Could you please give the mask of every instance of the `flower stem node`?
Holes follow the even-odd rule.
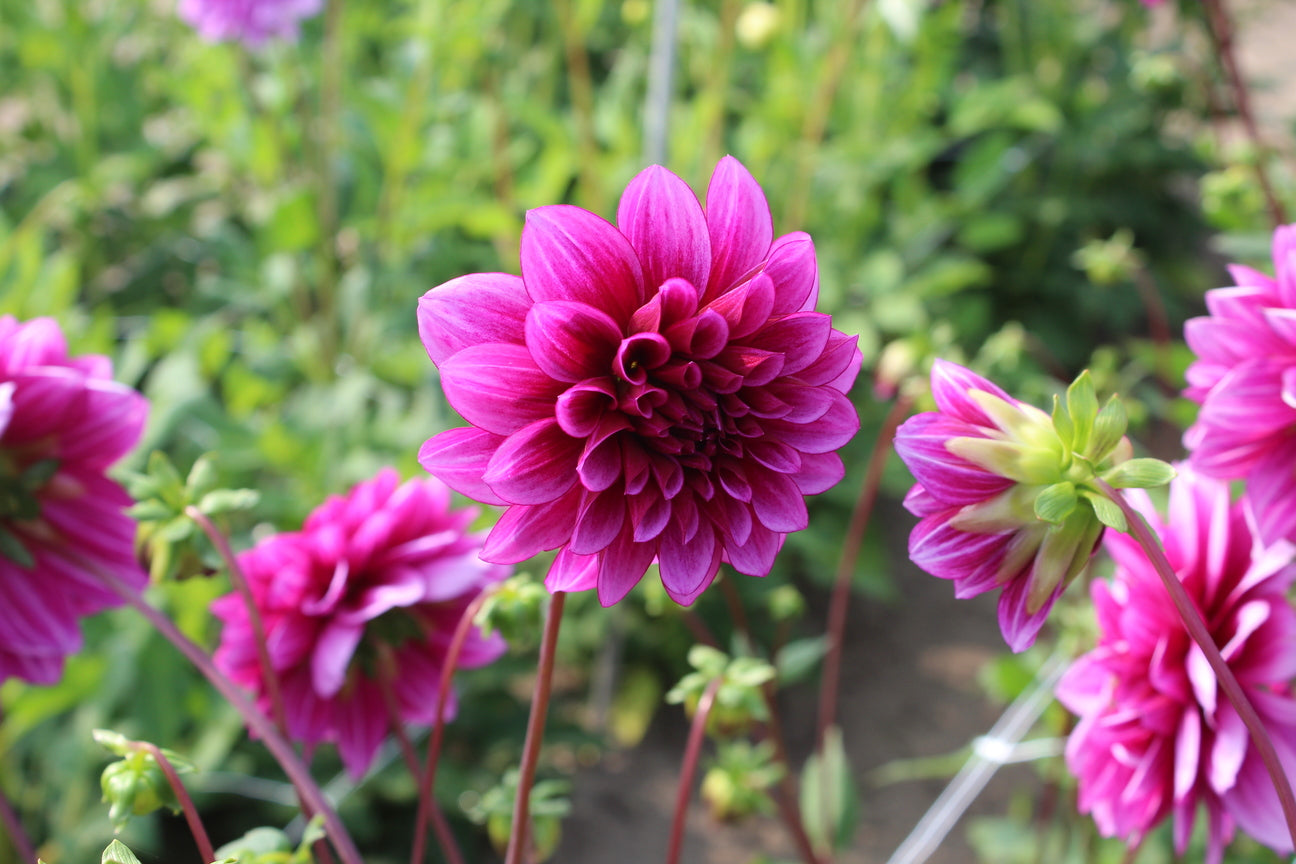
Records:
[[[667,704],[683,704],[687,714],[691,717],[711,681],[718,677],[722,679],[708,720],[707,731],[719,740],[745,733],[753,724],[766,721],[769,715],[762,687],[777,677],[777,670],[770,663],[755,657],[730,657],[718,649],[705,645],[693,645],[687,658],[694,671],[684,676],[666,695]]]
[[[178,813],[180,808],[169,782],[151,749],[146,745],[126,738],[118,733],[107,730],[94,730],[93,735],[97,743],[121,759],[106,766],[101,776],[102,800],[110,805],[109,819],[119,833],[134,816],[144,816],[164,807]],[[165,748],[162,752],[178,773],[192,773],[197,770],[189,761]]]

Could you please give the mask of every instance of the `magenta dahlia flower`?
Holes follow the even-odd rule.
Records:
[[[196,29],[201,37],[209,41],[239,41],[250,47],[257,47],[271,40],[295,40],[298,34],[299,22],[320,12],[324,0],[179,0],[178,12],[181,18]]]
[[[680,604],[690,604],[711,583],[722,560],[744,575],[766,576],[786,534],[807,527],[806,495],[825,491],[844,476],[838,450],[859,429],[855,409],[846,395],[861,365],[855,338],[833,330],[829,315],[815,312],[818,279],[813,243],[800,231],[774,239],[770,212],[759,185],[736,159],[724,157],[715,169],[703,208],[685,183],[663,167],[650,167],[633,179],[620,200],[616,227],[587,211],[562,204],[529,211],[521,242],[521,276],[473,273],[429,291],[419,304],[420,333],[450,402],[472,426],[445,431],[424,444],[422,465],[454,488],[480,501],[508,507],[484,546],[486,560],[518,563],[546,550],[560,550],[545,582],[552,591],[596,588],[604,606],[623,599],[655,558],[667,593]]]
[[[956,597],[967,598],[1002,587],[998,608],[999,625],[1010,648],[1017,653],[1032,645],[1056,599],[1089,562],[1103,529],[1104,501],[1090,482],[1098,475],[1117,486],[1141,485],[1112,472],[1130,459],[1130,444],[1123,436],[1124,415],[1115,399],[1100,412],[1087,375],[1082,375],[1068,392],[1066,407],[1054,412],[1066,425],[1056,427],[1054,417],[1010,397],[993,383],[956,364],[937,359],[932,368],[931,387],[938,410],[915,415],[898,428],[894,448],[918,481],[906,498],[905,506],[921,520],[909,537],[910,558],[930,574],[953,581]]]
[[[1296,224],[1276,229],[1271,246],[1277,275],[1273,278],[1241,265],[1229,268],[1236,285],[1206,293],[1209,316],[1192,319],[1185,324],[1185,339],[1199,358],[1187,370],[1188,387],[1184,395],[1202,404],[1196,424],[1184,435],[1193,466],[1204,473],[1223,479],[1244,478],[1261,537],[1268,544],[1281,538],[1296,540]]]
[[[121,604],[120,596],[104,584],[99,573],[110,575],[132,589],[141,589],[147,580],[134,555],[135,524],[124,512],[133,500],[104,472],[138,442],[147,414],[147,402],[135,391],[111,380],[111,362],[103,356],[69,357],[63,336],[55,320],[44,318],[20,323],[11,316],[0,316],[0,684],[10,676],[45,685],[60,678],[65,657],[81,648],[79,618]]]
[[[462,613],[486,586],[508,577],[511,568],[485,563],[478,556],[483,536],[466,531],[477,512],[450,509],[450,491],[432,477],[401,484],[395,470],[386,469],[341,497],[330,497],[308,517],[301,531],[276,534],[238,556],[264,624],[271,662],[282,684],[289,734],[305,743],[335,742],[348,772],[362,777],[391,726],[382,687],[390,686],[402,721],[420,724],[434,723],[437,691],[447,648]],[[232,679],[254,691],[263,710],[270,711],[270,700],[258,661],[256,642],[245,604],[236,592],[214,600],[211,611],[225,623],[214,663]],[[500,637],[473,630],[460,657],[461,667],[479,667],[496,659],[506,648]],[[444,719],[454,716],[452,702]]]
[[[1238,714],[1223,694],[1204,655],[1189,636],[1155,570],[1133,537],[1111,532],[1104,543],[1118,565],[1113,581],[1095,581],[1091,589],[1101,634],[1096,648],[1076,661],[1057,688],[1058,699],[1080,719],[1067,744],[1066,761],[1079,781],[1079,810],[1091,813],[1102,835],[1124,838],[1132,847],[1173,812],[1175,845],[1182,856],[1201,806],[1207,811],[1207,863],[1217,864],[1237,828],[1278,851],[1292,851],[1276,792]],[[1239,682],[1263,720],[1289,776],[1296,776],[1296,702],[1286,686],[1296,672],[1296,614],[1286,596],[1296,573],[1290,544],[1265,548],[1256,544],[1242,502],[1231,502],[1228,485],[1184,469],[1171,485],[1168,523],[1161,520],[1144,492],[1131,493],[1131,500],[1159,534],[1169,560]]]

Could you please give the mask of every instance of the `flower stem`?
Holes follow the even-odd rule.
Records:
[[[851,583],[863,540],[880,487],[883,469],[891,449],[896,429],[909,412],[911,400],[903,395],[896,399],[885,418],[874,444],[844,542],[830,601],[827,631],[829,648],[824,661],[818,712],[817,748],[822,751],[827,730],[835,724],[844,632],[849,604]]]
[[[249,727],[263,742],[299,793],[305,805],[323,818],[327,835],[344,864],[363,864],[362,858],[336,812],[287,739],[282,736],[265,714],[252,703],[234,682],[217,669],[206,652],[182,633],[163,613],[148,603],[139,592],[132,589],[114,575],[78,556],[73,559],[78,565],[89,569],[148,621],[184,656],[241,715]]]
[[[14,807],[0,788],[0,825],[3,825],[20,861],[31,864],[37,860],[37,853],[34,845],[25,831]]]
[[[683,842],[685,819],[697,770],[708,719],[718,691],[723,681],[723,676],[717,676],[710,681],[699,700],[693,716],[682,765],[666,860],[666,864],[678,864]]]
[[[451,683],[456,672],[461,654],[474,625],[474,620],[488,598],[494,593],[494,589],[488,588],[480,593],[466,608],[460,618],[449,644],[438,687],[436,706],[423,771],[415,775],[419,784],[418,805],[411,858],[411,864],[422,864],[428,821],[435,819],[434,786],[444,734],[446,708],[451,690]]]
[[[392,649],[384,643],[378,643],[380,669],[378,678],[380,690],[390,727],[412,778],[420,785],[422,773],[414,747],[400,715],[398,700],[393,686],[397,673],[396,661]],[[463,864],[464,860],[451,830],[439,808],[433,799],[428,805],[433,827],[443,854],[449,864]],[[420,800],[419,805],[421,810],[424,803]]]
[[[554,592],[548,608],[540,650],[537,674],[518,778],[518,785],[505,864],[522,864],[527,857],[529,826],[529,798],[535,775],[541,746],[552,682],[557,641],[565,598],[565,592]]]
[[[287,719],[280,681],[269,655],[267,635],[259,609],[249,583],[226,537],[203,512],[191,504],[185,508],[185,514],[201,528],[218,551],[228,570],[231,582],[243,601],[254,636],[260,670],[270,702],[273,719],[282,736],[288,737]]]
[[[1130,532],[1140,545],[1158,573],[1189,634],[1203,652],[1225,695],[1243,721],[1274,785],[1294,845],[1296,845],[1296,797],[1262,721],[1220,652],[1197,609],[1175,573],[1160,544],[1143,518],[1120,493],[1098,478],[1096,483],[1102,493],[1120,507],[1128,523]]]
[[[173,765],[165,755],[161,748],[155,744],[141,741],[135,742],[136,746],[148,751],[152,755],[168,781],[182,809],[186,821],[204,862],[214,862],[216,858],[213,846],[204,825],[192,799]]]

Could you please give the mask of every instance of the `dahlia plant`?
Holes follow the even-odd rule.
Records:
[[[300,22],[319,13],[324,5],[323,0],[179,0],[178,15],[196,30],[202,38],[211,41],[239,41],[250,47],[258,47],[272,40],[296,40]]]

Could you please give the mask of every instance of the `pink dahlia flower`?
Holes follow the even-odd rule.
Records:
[[[1269,544],[1281,538],[1296,540],[1296,247],[1296,224],[1279,228],[1272,239],[1276,278],[1243,266],[1232,266],[1230,272],[1237,285],[1206,292],[1209,316],[1192,319],[1185,324],[1185,339],[1199,358],[1188,368],[1186,396],[1202,404],[1197,421],[1184,436],[1194,468],[1220,479],[1246,478],[1248,493],[1262,540]]]
[[[1090,471],[1128,460],[1129,444],[1119,433],[1101,439],[1084,430],[1085,442],[1063,442],[1048,414],[1016,400],[989,381],[956,364],[937,359],[932,368],[931,387],[938,410],[913,416],[896,431],[895,450],[918,481],[905,498],[905,506],[921,520],[909,537],[910,560],[933,575],[953,581],[957,598],[968,598],[1002,587],[998,608],[999,625],[1009,647],[1017,653],[1032,645],[1057,598],[1089,562],[1104,527],[1081,496],[1078,467],[1070,445],[1077,444]],[[1070,495],[1071,509],[1050,523],[1039,516],[1041,494],[1060,490]]]
[[[142,588],[147,579],[134,558],[135,523],[123,512],[133,500],[104,472],[138,442],[147,415],[147,402],[137,392],[111,380],[111,362],[103,356],[70,357],[57,322],[47,318],[20,323],[10,316],[0,316],[0,683],[13,676],[38,684],[54,683],[61,675],[64,658],[81,647],[78,619],[121,603],[120,597],[103,583],[98,573],[110,574],[132,589]]]
[[[511,568],[484,563],[478,558],[482,537],[466,530],[476,515],[475,510],[450,510],[450,491],[432,477],[400,484],[395,470],[386,469],[341,497],[331,497],[308,517],[301,531],[274,535],[238,556],[264,624],[271,662],[281,680],[290,735],[309,744],[335,741],[347,770],[355,777],[363,775],[391,726],[382,687],[390,686],[403,722],[433,724],[441,671],[452,634],[464,610],[485,587],[508,576]],[[256,643],[244,602],[233,592],[214,601],[212,611],[225,625],[214,660],[222,671],[257,694],[260,705],[268,712],[271,704],[258,661]],[[459,660],[462,667],[484,666],[506,649],[498,634],[487,637],[474,629]]]
[[[239,41],[251,47],[257,47],[271,40],[295,40],[298,34],[299,22],[320,12],[324,0],[179,0],[178,12],[181,18],[196,29],[202,38],[211,41]]]
[[[1200,806],[1207,814],[1207,862],[1218,864],[1237,827],[1277,851],[1292,850],[1276,793],[1240,718],[1222,692],[1202,652],[1190,638],[1153,566],[1133,537],[1112,532],[1104,543],[1118,565],[1112,582],[1096,581],[1091,588],[1101,636],[1096,648],[1076,661],[1057,688],[1058,699],[1080,718],[1065,750],[1068,765],[1079,781],[1079,808],[1092,814],[1101,833],[1135,844],[1173,812],[1176,849],[1184,853]],[[1266,548],[1255,543],[1242,502],[1231,502],[1228,485],[1183,469],[1171,485],[1168,523],[1161,520],[1144,492],[1130,492],[1130,498],[1159,534],[1169,560],[1239,682],[1263,720],[1289,776],[1296,776],[1296,702],[1285,686],[1296,673],[1296,614],[1286,596],[1296,573],[1290,544]]]
[[[766,576],[786,534],[807,527],[806,495],[825,491],[844,476],[837,450],[854,436],[859,422],[847,394],[861,363],[855,338],[833,330],[829,315],[815,312],[818,278],[813,243],[800,231],[774,239],[770,212],[760,187],[738,161],[727,156],[715,168],[703,207],[682,179],[656,165],[634,177],[621,198],[615,226],[585,210],[561,204],[529,211],[521,241],[521,276],[473,273],[429,291],[419,304],[420,333],[450,402],[472,426],[445,431],[424,444],[421,463],[454,488],[480,501],[509,507],[487,540],[483,557],[498,562],[521,562],[545,550],[560,550],[545,582],[552,591],[596,588],[604,606],[623,599],[655,558],[667,593],[688,605],[711,583],[722,560],[747,575]]]

